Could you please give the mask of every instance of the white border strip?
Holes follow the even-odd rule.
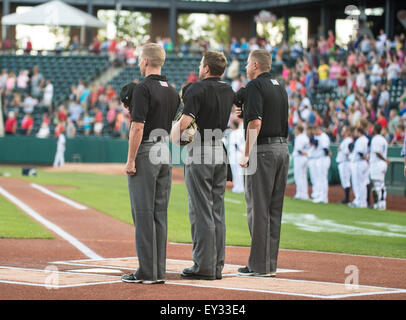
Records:
[[[87,207],[69,199],[63,196],[53,192],[49,190],[42,186],[32,183],[31,186],[32,187],[46,194],[73,207],[76,209],[80,210],[84,210],[88,209]]]
[[[58,235],[67,241],[88,257],[92,259],[104,259],[97,254],[77,239],[71,235],[55,224],[44,218],[37,212],[1,187],[0,188],[0,193],[16,205],[33,218]]]
[[[275,294],[304,297],[320,299],[330,299],[349,298],[359,296],[373,295],[388,294],[402,293],[406,293],[406,290],[381,291],[364,293],[363,293],[336,295],[327,296],[323,295],[317,295],[301,293],[285,292],[276,291],[268,290],[255,289],[243,288],[237,288],[217,286],[203,285],[182,283],[180,282],[167,281],[164,283],[175,285],[188,286],[206,288],[217,289],[238,291],[255,292],[271,294]]]
[[[86,286],[101,284],[109,284],[118,283],[122,282],[121,278],[117,280],[112,280],[100,282],[90,282],[77,284],[63,285],[55,285],[47,284],[35,283],[20,281],[0,280],[0,283],[24,285],[41,287],[45,287],[51,289],[55,289],[66,288]],[[52,271],[52,273],[65,274],[79,274],[88,276],[90,275],[98,277],[117,277],[113,275],[109,275],[93,274],[76,272],[56,271]],[[22,270],[29,271],[46,272],[45,270],[39,269],[32,269],[28,268],[14,267],[0,266],[0,269],[7,269]]]

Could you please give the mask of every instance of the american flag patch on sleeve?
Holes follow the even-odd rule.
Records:
[[[271,79],[271,82],[275,85],[279,85],[279,82],[277,80],[273,79]]]
[[[161,86],[168,87],[168,83],[164,81],[159,81],[161,85]]]

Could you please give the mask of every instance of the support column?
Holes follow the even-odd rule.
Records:
[[[394,1],[392,0],[386,0],[385,3],[385,32],[388,37],[388,38],[392,39],[394,35],[394,22],[395,18],[394,5]]]
[[[284,15],[284,29],[283,40],[288,42],[289,40],[289,16],[285,10]]]
[[[249,38],[256,36],[256,23],[253,15],[245,12],[237,12],[229,14],[230,20],[229,18],[230,23],[229,30],[229,37],[236,37],[239,41],[241,38],[245,38],[248,41]]]
[[[169,36],[174,46],[176,46],[177,42],[177,13],[176,0],[171,0],[169,12]]]
[[[328,27],[329,13],[327,8],[325,4],[323,2],[320,9],[320,17],[319,36],[318,34],[319,38],[321,36],[326,37],[327,35]]]
[[[150,37],[152,42],[156,42],[156,38],[159,37],[170,37],[169,28],[169,14],[168,10],[162,9],[155,9],[150,11],[151,15],[150,32]]]

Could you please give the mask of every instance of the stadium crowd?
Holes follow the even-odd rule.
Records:
[[[320,126],[328,135],[331,141],[338,144],[342,139],[340,134],[342,126],[357,126],[363,119],[367,121],[367,132],[371,134],[373,123],[381,123],[382,133],[390,144],[402,144],[404,135],[406,114],[406,46],[404,33],[389,40],[382,30],[374,40],[364,36],[353,39],[344,47],[339,47],[333,34],[330,30],[327,38],[309,39],[308,48],[303,48],[300,42],[294,42],[290,47],[286,41],[274,46],[264,39],[254,38],[247,40],[233,37],[227,46],[220,45],[219,50],[226,50],[231,62],[224,76],[231,84],[235,91],[248,83],[243,65],[240,64],[251,50],[261,48],[271,51],[273,58],[272,72],[284,83],[290,99],[289,129],[292,142],[294,137],[294,127],[299,124],[305,127],[312,125]],[[43,77],[35,66],[32,70],[21,70],[17,76],[7,70],[3,70],[0,79],[6,134],[31,134],[32,127],[30,115],[36,107],[44,111],[42,129],[35,133],[41,137],[47,125],[53,124],[57,135],[58,127],[71,128],[69,138],[78,135],[100,135],[105,134],[118,137],[125,137],[128,131],[128,117],[120,105],[115,91],[110,85],[89,86],[83,82],[73,85],[67,105],[52,106],[53,87],[51,82]],[[110,54],[112,63],[117,64],[134,66],[137,60],[136,49],[132,43],[117,39],[101,42],[95,37],[89,49],[93,54]],[[174,47],[169,38],[157,38],[156,41],[162,45],[169,54],[188,55],[199,55],[202,51],[210,49],[209,42],[200,39],[179,45],[179,51]],[[80,50],[78,38],[74,37],[69,48],[72,52]],[[16,123],[17,113],[24,114],[19,132]],[[185,82],[198,81],[197,76],[192,70]],[[401,93],[392,101],[392,88],[401,88]],[[24,50],[29,53],[32,44]]]

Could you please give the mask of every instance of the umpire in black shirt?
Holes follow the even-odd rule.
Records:
[[[128,159],[125,168],[128,178],[128,183],[132,215],[136,231],[135,238],[139,267],[135,273],[121,276],[124,282],[161,283],[165,281],[167,227],[167,210],[171,185],[171,170],[168,150],[168,160],[158,159],[160,149],[162,154],[168,149],[165,143],[180,102],[179,96],[174,88],[169,85],[165,76],[161,75],[161,68],[165,60],[165,52],[159,44],[147,44],[142,47],[142,51],[138,61],[142,76],[147,77],[132,89],[132,96],[130,104],[131,124],[129,135]]]
[[[227,157],[221,140],[227,127],[234,100],[234,93],[231,87],[220,79],[225,69],[227,61],[223,53],[209,51],[204,54],[199,67],[199,76],[201,81],[194,83],[188,87],[183,96],[184,106],[182,118],[174,125],[171,135],[175,144],[194,118],[198,127],[198,132],[193,142],[188,145],[188,157],[185,162],[185,181],[188,192],[189,214],[193,244],[193,266],[184,270],[181,275],[184,279],[197,279],[210,280],[221,279],[225,256],[225,221],[224,196],[227,177]]]
[[[271,276],[276,275],[283,203],[287,180],[289,164],[289,153],[286,141],[288,134],[288,98],[284,87],[276,80],[271,77],[270,71],[272,59],[269,53],[265,50],[255,50],[250,53],[246,67],[247,75],[251,80],[246,87],[244,106],[242,111],[246,136],[246,142],[245,153],[240,163],[243,168],[255,167],[248,170],[245,183],[245,195],[247,207],[248,224],[252,240],[248,265],[238,270],[240,275]]]

